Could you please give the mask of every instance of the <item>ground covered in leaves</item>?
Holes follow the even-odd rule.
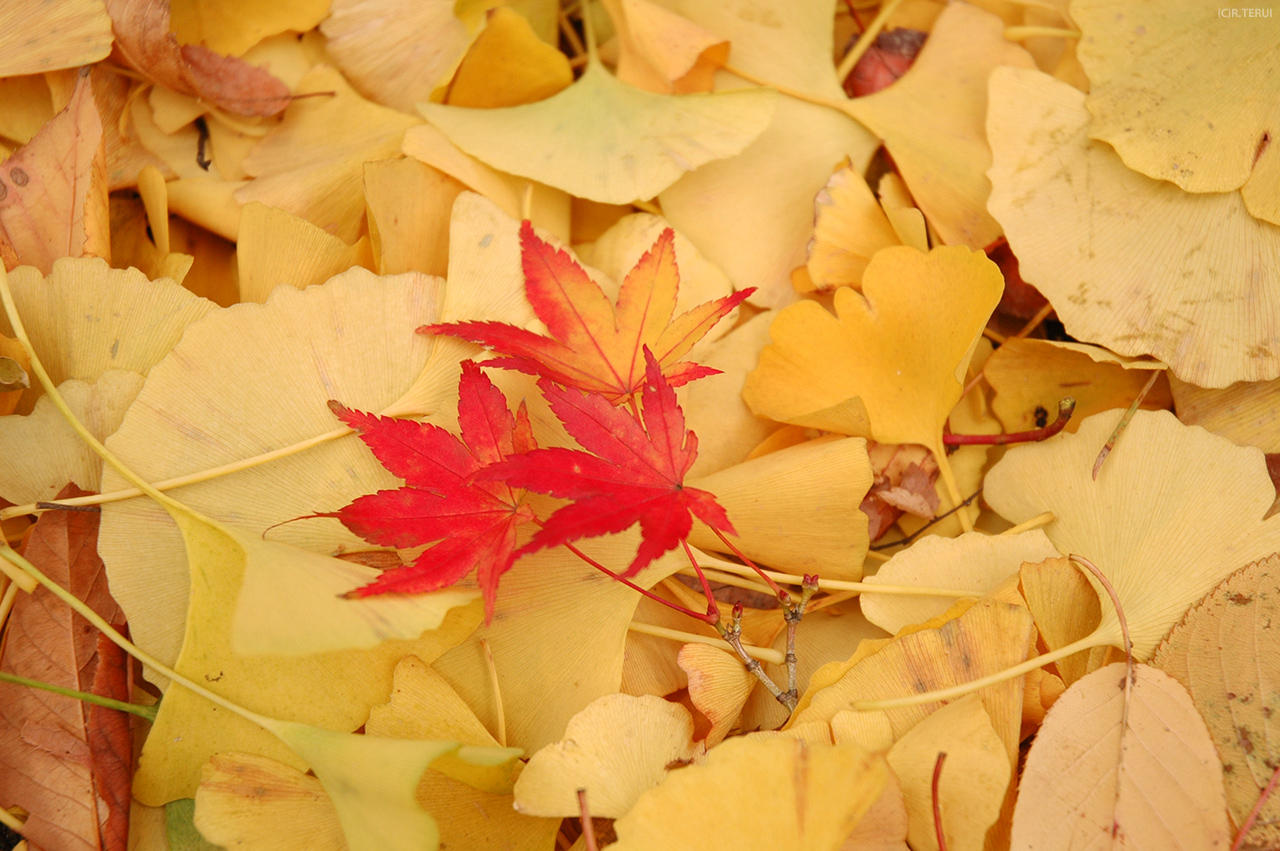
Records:
[[[1154,2],[1139,0],[639,0],[9,0],[0,9],[0,844],[47,851],[374,849],[949,851],[1094,847],[1280,848],[1280,518],[1280,145],[1280,27],[1275,0]]]

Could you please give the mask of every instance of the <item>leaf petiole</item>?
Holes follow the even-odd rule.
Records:
[[[158,705],[146,706],[119,701],[90,693],[67,688],[49,683],[20,676],[5,672],[0,672],[0,681],[40,689],[73,698],[83,702],[121,711],[154,721],[158,710]]]

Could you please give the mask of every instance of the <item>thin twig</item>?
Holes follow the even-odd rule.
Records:
[[[599,851],[594,830],[594,826],[587,800],[587,791],[584,787],[576,790],[580,809],[580,817],[586,851]]]
[[[781,689],[764,670],[762,664],[748,654],[741,642],[741,620],[744,607],[739,603],[734,607],[730,624],[727,626],[720,622],[716,624],[718,631],[739,657],[745,668],[762,683],[775,699],[790,711],[794,710],[797,701]]]
[[[1047,439],[1061,432],[1070,419],[1076,405],[1076,400],[1070,396],[1060,400],[1058,416],[1055,421],[1042,428],[1020,432],[986,435],[943,434],[943,443],[949,446],[972,445],[1004,445],[1015,443],[1035,442]]]
[[[905,545],[910,543],[932,526],[960,510],[968,506],[983,492],[979,489],[965,499],[956,506],[931,520],[915,532],[899,540],[872,545],[868,548],[872,551],[885,550],[896,546]]]
[[[751,559],[743,553],[717,529],[712,529],[723,543],[729,548],[732,553],[764,580],[781,602],[786,603],[789,599],[788,593],[783,589],[761,568]]]
[[[1280,766],[1277,766],[1271,777],[1269,782],[1262,792],[1258,800],[1241,827],[1233,843],[1231,851],[1239,851],[1244,840],[1259,816],[1266,802],[1274,791],[1280,781]]]
[[[938,752],[933,771],[931,785],[931,792],[933,815],[937,841],[939,851],[946,851],[947,847],[941,818],[940,799],[939,789],[942,770],[947,756],[947,752]]]
[[[107,708],[126,712],[151,721],[155,720],[158,706],[146,706],[119,701],[99,695],[58,686],[53,684],[0,671],[0,681],[43,690]]]
[[[784,617],[787,633],[785,658],[787,669],[788,688],[786,694],[793,703],[789,706],[794,709],[794,702],[798,702],[797,675],[797,656],[795,650],[795,640],[797,627],[802,619],[813,596],[818,590],[818,576],[805,574],[799,603],[784,603]]]
[[[1092,472],[1092,479],[1096,481],[1102,465],[1118,441],[1121,435],[1162,372],[1161,370],[1152,370],[1152,374],[1119,422],[1097,457]]]

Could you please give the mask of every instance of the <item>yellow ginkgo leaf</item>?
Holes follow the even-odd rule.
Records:
[[[1085,556],[1109,579],[1124,611],[1136,659],[1148,659],[1156,645],[1192,604],[1242,565],[1280,549],[1280,518],[1262,521],[1276,496],[1260,449],[1239,447],[1202,429],[1184,426],[1170,413],[1137,411],[1095,482],[1091,474],[1095,458],[1125,412],[1115,411],[1085,419],[1076,434],[1061,434],[1045,442],[1012,448],[986,477],[985,497],[993,509],[1016,524],[1047,510],[1056,518],[1044,531],[1060,552]],[[1092,644],[1123,647],[1116,610],[1097,578],[1087,575],[1102,600],[1102,617]]]
[[[100,488],[102,463],[71,429],[49,399],[41,396],[31,414],[0,417],[0,454],[7,460],[0,470],[0,496],[17,505],[53,500],[67,482],[75,482],[88,491]],[[78,419],[100,440],[104,440],[118,428],[127,410],[142,387],[143,377],[129,370],[108,369],[92,384],[71,379],[58,387]]]
[[[1206,389],[1173,378],[1170,383],[1177,416],[1183,423],[1200,426],[1242,445],[1257,446],[1267,453],[1280,453],[1280,380],[1234,384],[1224,389]]]
[[[847,411],[855,399],[870,418],[868,435],[883,443],[917,443],[933,450],[954,501],[961,500],[942,447],[942,426],[960,398],[969,361],[982,331],[1004,288],[1000,270],[982,254],[960,246],[938,248],[926,254],[902,245],[878,251],[864,274],[862,295],[845,287],[835,292],[835,317],[815,302],[800,303],[782,311],[772,325],[773,344],[761,351],[759,367],[748,378],[743,397],[756,414],[785,422],[846,433],[867,434],[867,426]]]
[[[435,819],[418,805],[416,794],[419,778],[440,758],[450,756],[479,767],[509,766],[521,752],[515,749],[460,746],[459,742],[387,738],[340,733],[307,725],[273,720],[266,727],[306,761],[331,798],[351,851],[412,851],[439,846],[440,832]]]
[[[437,87],[447,82],[482,25],[483,19],[471,16],[465,22],[455,15],[455,0],[333,0],[329,15],[319,28],[327,39],[327,49],[343,72],[365,96],[403,112],[411,113],[418,102],[429,100]]]
[[[690,700],[711,725],[702,740],[707,748],[717,746],[726,736],[737,719],[757,680],[745,668],[739,659],[722,650],[705,644],[691,643],[681,648],[678,659],[681,667],[687,674]]]
[[[1004,748],[978,695],[971,695],[940,708],[911,729],[896,742],[887,754],[888,763],[902,784],[909,824],[907,840],[915,851],[937,851],[939,831],[944,835],[948,851],[982,851],[988,830],[997,820],[1013,771]],[[945,752],[946,758],[937,786],[937,805],[941,818],[940,831],[935,827],[933,783],[935,765],[940,752]]]
[[[447,755],[437,760],[418,782],[417,799],[420,806],[435,817],[439,824],[442,846],[489,851],[536,851],[549,847],[558,828],[560,819],[541,819],[516,812],[511,792],[516,766],[501,764],[495,767],[472,766],[455,756]],[[478,747],[496,747],[498,743],[475,717],[474,713],[436,671],[412,655],[397,664],[394,687],[389,704],[372,708],[366,730],[369,735],[401,739],[447,739]]]
[[[731,542],[752,559],[788,572],[818,574],[828,579],[860,580],[868,543],[866,515],[857,510],[871,486],[873,476],[863,440],[829,436],[747,461],[702,478],[688,480],[688,484],[714,493],[728,513],[739,535]],[[696,521],[688,541],[701,549],[725,553],[727,547],[706,525]]]
[[[622,203],[651,198],[674,183],[680,176],[710,162],[738,154],[768,126],[776,101],[773,92],[752,91],[676,96],[657,95],[620,82],[593,59],[577,83],[541,102],[499,109],[473,110],[426,103],[418,105],[423,115],[461,149],[495,168],[560,188],[576,196],[607,203]],[[520,145],[508,144],[510,138],[520,138]]]
[[[206,840],[219,846],[253,849],[263,836],[275,833],[283,823],[290,825],[286,846],[276,846],[281,851],[344,851],[347,847],[337,813],[319,780],[291,766],[267,758],[246,754],[225,753],[214,755],[202,769],[200,785],[195,794],[194,824]]]
[[[890,640],[859,649],[846,663],[827,666],[816,673],[789,726],[816,720],[831,721],[840,711],[854,709],[857,702],[924,692],[970,681],[1025,660],[1034,644],[1034,624],[1027,608],[986,598],[970,606],[955,618],[954,611],[916,628],[909,628]],[[1023,684],[1021,678],[989,686],[978,693],[1005,748],[1008,762],[1012,767],[1016,758],[1021,724]],[[896,740],[938,708],[936,703],[885,710]]]
[[[238,275],[241,301],[263,303],[276,286],[288,284],[298,289],[321,283],[354,266],[372,268],[373,261],[368,238],[363,236],[352,246],[311,223],[282,210],[252,202],[245,205],[241,215],[237,246]]]
[[[1280,373],[1280,228],[1252,218],[1238,193],[1195,195],[1129,170],[1111,148],[1088,139],[1091,118],[1082,92],[1037,71],[998,68],[992,75],[988,128],[993,151],[991,211],[1002,225],[1020,262],[1021,275],[1047,296],[1072,336],[1129,356],[1151,355],[1169,364],[1178,378],[1205,387],[1224,387],[1236,381],[1270,380]],[[1176,246],[1196,246],[1196,250],[1176,250]]]
[[[41,0],[20,0],[5,4],[0,14],[0,77],[37,74],[60,69],[89,65],[110,55],[113,38],[112,25],[102,0],[79,0],[51,5]]]
[[[111,270],[103,259],[65,259],[55,262],[52,274],[43,278],[35,268],[20,267],[9,274],[14,299],[36,352],[56,385],[70,378],[93,383],[108,369],[123,369],[144,375],[176,345],[188,325],[218,308],[211,302],[201,299],[169,280],[150,281],[138,270]],[[28,390],[18,411],[30,410],[38,393]],[[7,320],[0,315],[0,333],[13,333]]]
[[[1119,835],[1131,846],[1183,850],[1227,847],[1229,839],[1221,766],[1208,732],[1185,689],[1159,669],[1144,665],[1134,667],[1132,690],[1125,688],[1126,668],[1121,662],[1093,672],[1066,691],[1049,712],[1031,748],[1022,777],[1012,827],[1013,848],[1060,849],[1111,845]]]
[[[1157,361],[1124,357],[1095,346],[1025,338],[1011,338],[994,352],[983,368],[983,373],[995,394],[991,407],[1007,432],[1027,431],[1042,427],[1056,417],[1059,401],[1068,396],[1076,400],[1075,412],[1064,429],[1074,433],[1083,419],[1106,410],[1128,407],[1147,383],[1152,370],[1164,370],[1165,365]],[[1168,380],[1159,378],[1143,399],[1141,407],[1147,410],[1167,410],[1171,401]]]
[[[1039,562],[1058,553],[1042,531],[1033,530],[1013,536],[990,536],[977,533],[966,533],[957,538],[929,536],[898,553],[865,581],[868,585],[885,584],[971,590],[974,597],[981,597],[1006,578],[1017,573],[1024,562]],[[869,591],[862,594],[860,600],[863,613],[872,622],[891,633],[897,633],[907,625],[921,623],[946,611],[954,602],[953,598],[921,597],[882,594]]]
[[[397,155],[405,129],[421,122],[413,117],[362,99],[336,70],[319,65],[302,79],[295,94],[326,93],[322,96],[293,99],[281,124],[269,133],[247,156],[242,165],[255,179],[234,193],[240,204],[255,201],[293,213],[350,244],[356,240],[364,210],[361,177],[364,163]],[[402,33],[401,27],[381,27],[378,31]]]
[[[861,174],[846,165],[835,172],[816,197],[814,234],[808,248],[807,268],[811,281],[818,290],[827,291],[840,286],[860,287],[862,276],[872,256],[882,248],[902,243],[877,199]]]
[[[573,72],[565,55],[538,37],[525,17],[506,6],[490,10],[487,23],[462,60],[450,85],[445,102],[454,106],[477,108],[501,108],[536,102],[551,96],[572,84]]]
[[[985,173],[992,160],[984,124],[987,111],[987,78],[996,67],[1035,68],[1028,52],[1004,38],[1004,25],[996,16],[968,4],[952,2],[943,10],[917,59],[900,80],[880,92],[846,102],[845,110],[882,138],[924,215],[946,244],[983,249],[1000,235],[1000,226],[985,209],[991,185]]]
[[[673,764],[680,765],[691,761],[701,748],[693,742],[693,719],[684,707],[657,697],[614,694],[596,700],[571,719],[561,740],[534,752],[515,786],[515,808],[524,814],[544,816],[569,816],[582,812],[575,791],[585,788],[592,816],[616,818],[626,814],[641,794],[662,782]]]
[[[410,654],[432,660],[473,631],[481,616],[479,602],[445,613],[421,638],[379,641],[377,635],[397,618],[380,604],[365,610],[335,608],[331,603],[318,613],[313,605],[298,611],[257,615],[277,621],[276,630],[286,631],[284,650],[297,649],[299,632],[310,630],[310,637],[337,634],[338,643],[309,643],[303,655],[248,655],[235,649],[235,611],[256,589],[244,587],[250,568],[291,579],[283,588],[276,584],[270,602],[280,603],[282,593],[337,597],[333,583],[325,596],[323,576],[309,577],[300,589],[299,569],[289,577],[288,548],[277,544],[269,550],[245,545],[256,540],[187,510],[169,508],[182,531],[190,563],[190,604],[183,643],[174,670],[198,682],[216,683],[220,695],[257,712],[332,730],[352,731],[363,723],[369,710],[390,689],[392,672],[399,659]],[[200,767],[216,751],[240,751],[270,757],[299,767],[298,756],[319,773],[310,756],[287,741],[293,755],[258,725],[223,710],[179,685],[170,685],[140,759],[132,790],[141,801],[157,804],[192,795],[198,782]],[[320,561],[343,563],[298,551],[313,574]],[[297,694],[324,692],[325,700],[297,701]],[[340,646],[363,634],[357,650]],[[426,609],[432,603],[410,597]],[[366,583],[368,575],[357,578],[355,585]]]
[[[180,354],[151,371],[154,378],[138,396],[142,403],[111,439],[110,445],[137,473],[154,482],[244,460],[332,433],[340,426],[326,405],[332,397],[359,409],[378,410],[399,398],[421,373],[433,349],[433,340],[413,332],[418,325],[438,318],[441,281],[414,274],[381,279],[358,268],[320,287],[279,289],[266,305],[242,305],[211,313],[180,342]],[[356,439],[346,439],[315,446],[306,452],[175,491],[182,503],[253,536],[282,521],[338,507],[361,494],[399,485]],[[188,562],[181,535],[164,509],[147,500],[136,499],[105,505],[99,544],[116,598],[130,616],[133,636],[166,663],[178,657],[187,607]],[[333,521],[315,520],[286,524],[270,532],[271,539],[329,555],[368,546]],[[104,489],[111,492],[128,484],[113,470],[104,477]]]
[[[303,33],[313,28],[325,18],[330,6],[328,0],[290,0],[278,3],[260,3],[242,0],[174,0],[171,4],[171,27],[182,44],[203,44],[212,50],[223,55],[240,56],[263,39],[288,31]],[[278,73],[273,65],[272,72]]]
[[[444,277],[448,269],[449,223],[454,203],[465,188],[461,182],[410,156],[364,164],[365,200],[369,234],[377,271],[383,275],[415,271]]]
[[[1152,663],[1184,685],[1208,727],[1223,768],[1227,799],[1235,823],[1242,826],[1272,778],[1280,751],[1280,700],[1274,687],[1275,671],[1280,669],[1280,649],[1272,625],[1277,622],[1280,581],[1280,556],[1273,555],[1234,572],[1179,623],[1157,649]],[[1243,847],[1264,848],[1280,843],[1280,802],[1270,796],[1263,805]]]
[[[1034,617],[1042,639],[1049,650],[1054,650],[1089,636],[1096,630],[1101,618],[1101,602],[1084,574],[1067,557],[1052,557],[1036,564],[1024,564],[1020,570],[1021,590],[1025,600]],[[1097,647],[1059,660],[1055,663],[1064,683],[1069,686],[1089,672],[1102,666],[1106,653],[1097,653]]]
[[[854,744],[814,745],[793,738],[757,736],[730,739],[708,753],[707,762],[673,771],[665,782],[641,796],[628,814],[614,823],[619,841],[612,847],[620,851],[694,847],[708,851],[837,851],[884,789],[888,772],[882,757],[872,755]]]
[[[782,307],[796,299],[789,277],[793,269],[804,264],[807,244],[813,234],[813,199],[846,158],[858,173],[865,169],[880,142],[861,125],[826,107],[784,96],[779,102],[771,125],[739,156],[709,164],[680,180],[660,196],[664,213],[709,259],[726,272],[738,287],[757,286],[752,302],[763,307]],[[731,43],[733,68],[824,100],[844,100],[831,58],[835,48],[832,5],[824,0],[769,0],[748,4],[728,4],[714,0],[664,0],[663,5]],[[720,89],[738,87],[733,77],[721,74]]]
[[[1225,192],[1243,188],[1244,200],[1254,216],[1280,225],[1280,193],[1276,190],[1280,156],[1268,143],[1280,127],[1280,60],[1275,51],[1274,19],[1280,4],[1260,1],[1253,9],[1230,8],[1207,0],[1155,6],[1126,0],[1086,0],[1072,4],[1071,13],[1082,33],[1077,55],[1092,85],[1087,104],[1093,119],[1088,135],[1111,144],[1127,166],[1157,180],[1170,181],[1191,193]],[[1260,20],[1229,20],[1253,12]]]
[[[605,4],[618,30],[619,45],[618,74],[620,80],[648,91],[681,94],[713,90],[714,75],[727,61],[730,47],[728,41],[664,7],[648,0],[606,0]]]
[[[590,567],[563,548],[543,550],[521,559],[504,576],[492,623],[478,629],[462,644],[432,664],[474,711],[488,730],[498,730],[500,716],[505,718],[507,743],[532,752],[560,739],[571,718],[598,698],[619,692],[628,627],[641,595]],[[640,536],[635,531],[582,542],[581,551],[605,566],[625,564],[634,557]],[[668,553],[634,580],[647,588],[689,563],[683,554]],[[554,656],[547,656],[545,647],[557,647]]]

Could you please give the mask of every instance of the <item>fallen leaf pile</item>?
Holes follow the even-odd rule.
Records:
[[[10,0],[0,13],[0,851],[180,851],[194,849],[912,851],[1127,847],[1256,851],[1280,847],[1280,517],[1280,63],[1277,3],[943,0],[297,0],[272,5],[211,0]]]

